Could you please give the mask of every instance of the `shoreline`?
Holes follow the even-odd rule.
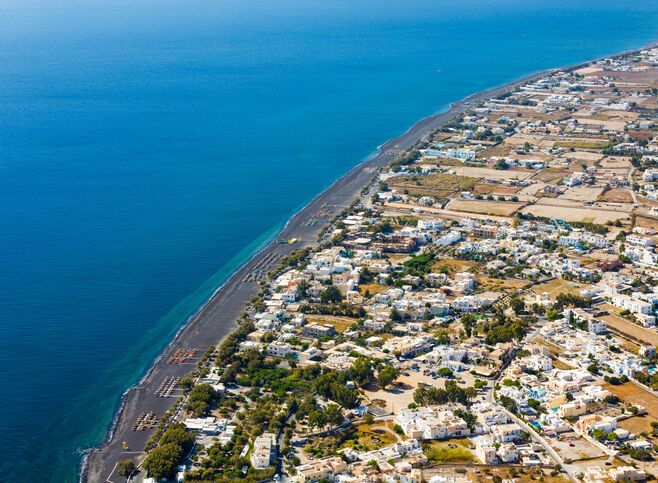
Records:
[[[361,190],[369,184],[377,174],[377,170],[386,166],[400,154],[414,146],[428,134],[473,107],[473,103],[503,94],[533,80],[557,71],[577,69],[603,58],[623,56],[658,45],[654,42],[644,46],[561,67],[551,68],[532,73],[510,82],[471,94],[460,100],[449,104],[445,110],[420,119],[407,130],[377,147],[377,153],[356,165],[292,215],[278,233],[228,276],[182,325],[136,384],[123,392],[106,437],[100,445],[86,451],[80,464],[80,481],[108,481],[118,461],[127,456],[121,446],[122,441],[127,441],[130,450],[141,450],[153,431],[134,432],[129,429],[137,414],[152,411],[162,415],[177,399],[155,397],[154,390],[164,377],[182,377],[195,368],[196,362],[190,368],[180,364],[166,364],[167,359],[176,349],[196,347],[202,355],[208,346],[220,344],[237,326],[236,322],[250,298],[259,290],[259,282],[249,276],[256,270],[265,273],[275,266],[280,258],[295,250],[317,245],[318,233],[339,213],[361,195]],[[280,238],[299,238],[299,242],[293,245],[277,243]],[[308,224],[311,219],[317,223]]]

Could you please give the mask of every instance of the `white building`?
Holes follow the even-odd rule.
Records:
[[[483,436],[472,439],[475,446],[475,450],[474,452],[476,456],[481,462],[483,464],[494,464],[496,460],[496,449],[493,441],[490,437],[486,436]]]
[[[271,460],[271,453],[274,442],[275,435],[270,433],[264,433],[255,439],[253,451],[250,459],[253,467],[256,469],[264,469],[270,466]]]

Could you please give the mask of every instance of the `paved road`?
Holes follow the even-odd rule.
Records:
[[[544,438],[535,431],[527,424],[525,422],[509,411],[503,408],[503,410],[507,413],[508,417],[514,421],[527,432],[528,432],[533,440],[540,444],[555,462],[562,467],[569,477],[570,481],[576,482],[578,481],[576,477],[569,468],[565,467],[563,460]]]
[[[369,184],[378,169],[386,166],[401,153],[407,150],[432,131],[461,114],[481,101],[512,90],[522,84],[556,71],[552,69],[532,75],[501,87],[481,92],[454,104],[450,111],[425,118],[416,124],[408,131],[382,145],[378,155],[354,168],[292,217],[280,235],[282,239],[298,238],[300,242],[294,245],[272,243],[235,273],[228,281],[187,324],[138,386],[127,392],[122,401],[122,406],[108,441],[88,455],[80,480],[92,482],[126,481],[114,472],[117,462],[128,457],[136,462],[141,460],[141,451],[153,430],[133,432],[131,426],[139,414],[152,411],[160,417],[173,403],[175,399],[157,397],[154,392],[166,377],[182,377],[194,369],[194,365],[166,364],[167,359],[179,348],[197,348],[202,355],[210,345],[216,345],[234,330],[238,318],[248,300],[260,290],[253,273],[265,273],[274,266],[281,257],[298,248],[315,245],[320,229],[358,197],[362,189]],[[129,451],[122,450],[123,440],[127,443]]]

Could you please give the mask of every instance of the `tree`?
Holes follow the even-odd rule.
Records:
[[[348,377],[349,377],[360,385],[364,385],[370,382],[373,376],[374,372],[371,360],[366,357],[361,356],[357,358],[352,367],[348,372]]]
[[[468,337],[471,337],[473,327],[475,327],[477,323],[477,319],[473,314],[467,313],[468,314],[464,314],[461,318],[461,323],[463,324],[465,332]]]
[[[508,410],[513,413],[516,413],[518,410],[517,404],[514,400],[507,396],[500,396],[500,404]]]
[[[560,318],[560,312],[553,308],[550,308],[546,313],[546,318],[550,321],[556,320]]]
[[[351,408],[355,406],[357,402],[358,397],[355,391],[343,385],[333,382],[330,386],[330,397],[339,404],[343,407],[347,408]]]
[[[494,169],[501,170],[506,170],[509,168],[509,164],[503,159],[498,159],[500,160],[497,160],[493,167]]]
[[[398,377],[399,373],[397,369],[390,365],[386,365],[378,371],[377,380],[378,380],[378,384],[383,390]]]
[[[510,301],[510,306],[516,315],[518,315],[524,311],[525,307],[525,303],[521,299],[517,297],[513,297]]]
[[[475,431],[476,428],[477,418],[473,413],[467,410],[457,409],[454,412],[455,415],[465,421],[471,431]]]
[[[328,423],[336,426],[341,424],[343,420],[342,412],[338,405],[334,404],[328,404],[325,410],[325,418]]]
[[[171,443],[176,444],[181,447],[184,452],[188,452],[193,447],[195,439],[193,434],[187,431],[183,425],[179,423],[173,423],[165,432],[162,436],[159,443],[162,444],[167,444]]]
[[[379,471],[379,466],[376,460],[373,459],[373,460],[368,461],[367,465],[378,471]]]
[[[443,367],[439,369],[437,373],[439,377],[448,378],[452,378],[453,376],[453,371],[446,367]]]
[[[298,289],[299,295],[301,298],[305,298],[308,296],[307,292],[310,287],[310,283],[306,280],[302,280],[298,285]]]
[[[135,465],[133,461],[129,459],[127,459],[119,461],[117,468],[118,471],[121,476],[129,476],[135,469]]]
[[[414,401],[419,405],[442,405],[450,402],[455,403],[459,403],[468,406],[473,398],[476,396],[476,390],[472,387],[464,389],[458,386],[456,382],[452,380],[447,380],[444,388],[429,387],[431,388],[419,387],[414,393]]]
[[[652,453],[648,450],[642,449],[634,449],[629,452],[629,454],[633,459],[641,461],[652,461],[653,459]]]
[[[374,420],[374,417],[372,413],[368,412],[366,412],[366,413],[364,416],[364,422],[369,425],[373,424]]]
[[[401,322],[403,319],[402,314],[394,307],[391,311],[390,317],[393,322]]]
[[[343,298],[342,294],[337,287],[332,285],[326,288],[320,295],[321,302],[324,304],[333,303],[340,303]]]
[[[191,391],[188,398],[187,408],[195,415],[198,416],[205,414],[210,408],[215,399],[215,390],[208,384],[197,384]]]
[[[310,413],[307,418],[309,427],[312,429],[315,428],[320,428],[324,427],[327,423],[327,419],[324,412],[315,410]]]
[[[448,331],[444,330],[440,330],[435,333],[434,336],[436,343],[440,345],[449,345],[451,340],[450,338],[450,334]]]
[[[174,443],[168,443],[159,446],[151,451],[145,460],[143,466],[148,471],[148,476],[153,478],[157,481],[163,478],[172,478],[180,460],[183,455],[182,447]]]
[[[541,402],[538,400],[530,398],[529,400],[528,398],[528,406],[536,411],[541,407]]]

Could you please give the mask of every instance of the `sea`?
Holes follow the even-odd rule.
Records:
[[[0,384],[0,482],[77,482],[82,455],[106,438],[123,392],[138,381],[180,327],[230,274],[276,235],[292,214],[383,143],[423,117],[446,109],[452,101],[544,69],[590,59],[658,41],[658,1],[624,0],[133,0],[1,0],[0,5]]]

